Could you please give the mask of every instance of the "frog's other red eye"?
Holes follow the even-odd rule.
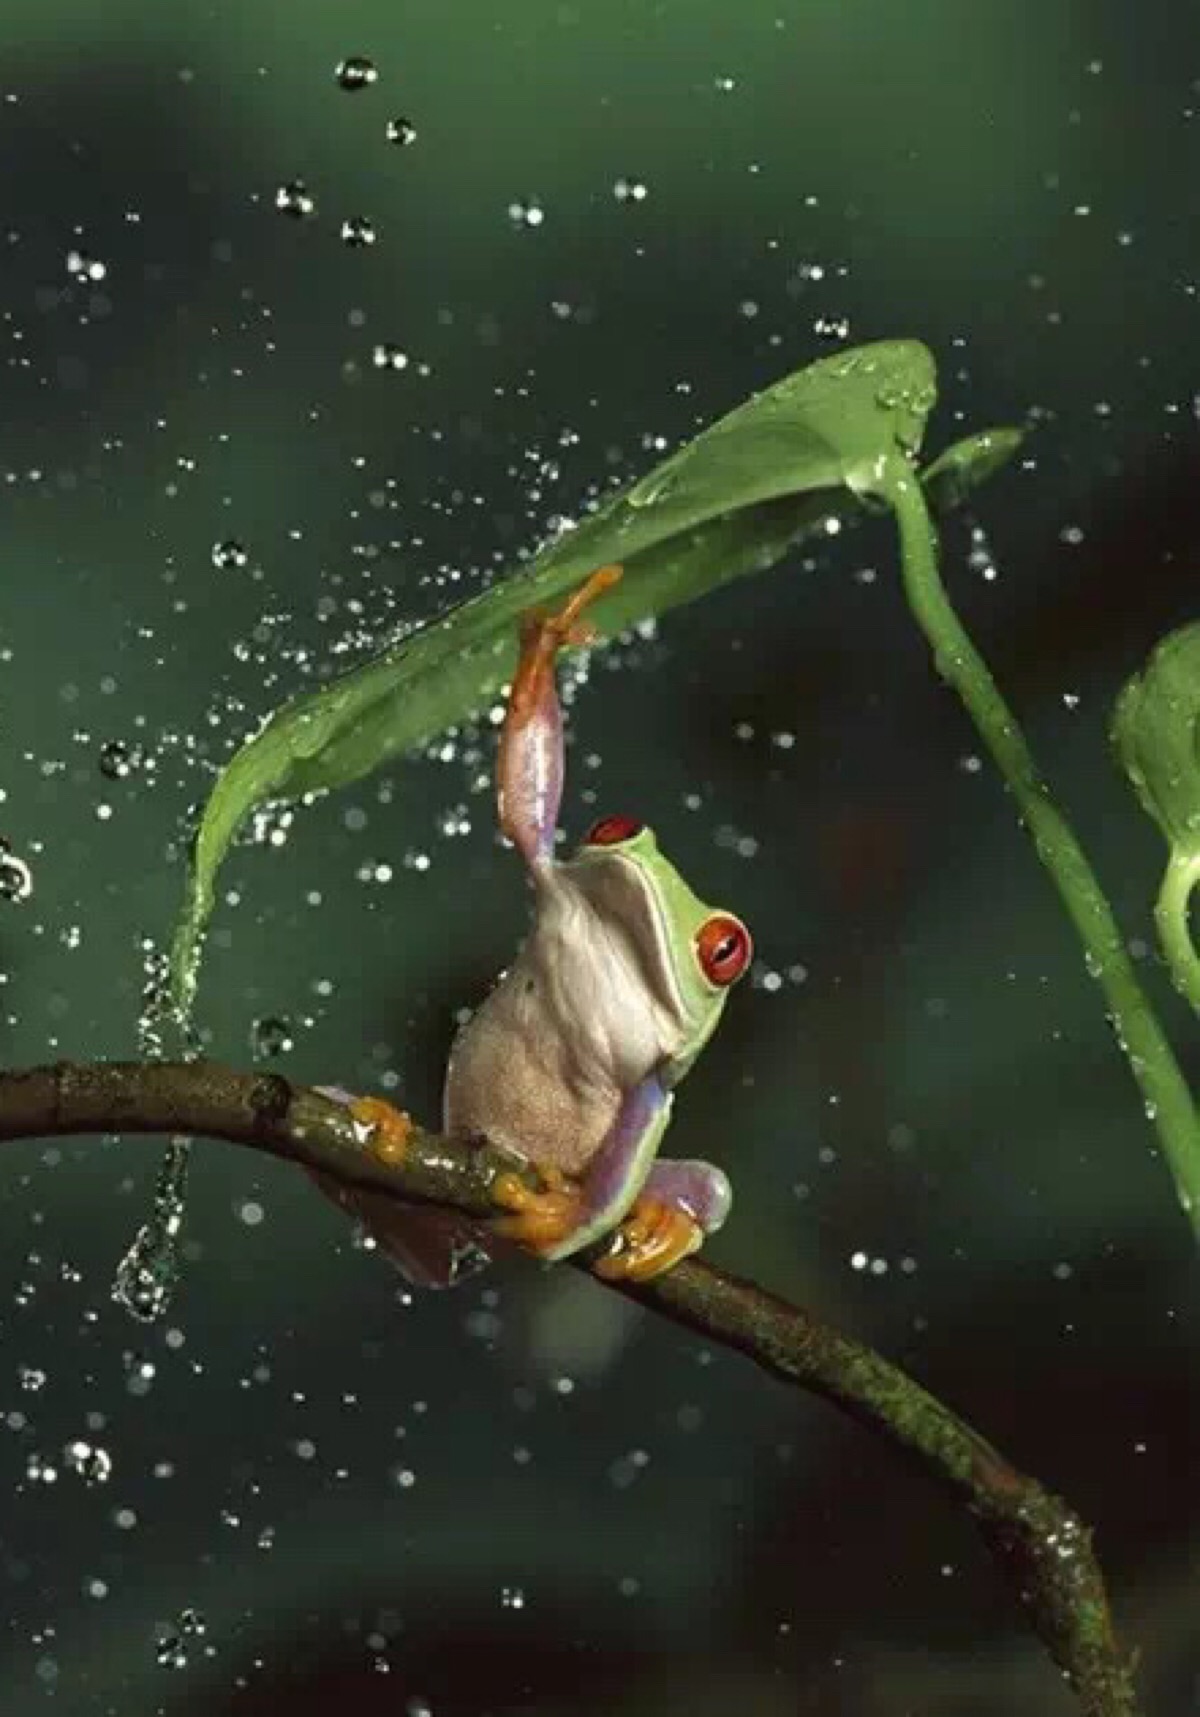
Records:
[[[744,974],[752,959],[753,945],[749,932],[740,921],[730,916],[719,914],[707,919],[696,937],[697,952],[704,974],[712,984],[723,988],[733,984]]]
[[[603,818],[593,825],[586,837],[586,844],[591,845],[608,846],[622,843],[631,839],[641,833],[644,825],[635,819],[622,815],[610,815]]]

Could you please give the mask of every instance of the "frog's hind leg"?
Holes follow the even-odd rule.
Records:
[[[609,1280],[647,1280],[662,1273],[698,1249],[706,1236],[723,1226],[732,1202],[732,1191],[727,1177],[718,1167],[700,1160],[661,1160],[654,1163],[630,1214],[621,1225],[610,1251],[596,1263],[596,1273]]]
[[[580,1180],[565,1176],[560,1169],[533,1164],[544,1181],[544,1191],[532,1191],[518,1175],[500,1175],[492,1190],[493,1200],[508,1213],[496,1225],[498,1233],[549,1260],[558,1260],[578,1252],[609,1233],[629,1209],[646,1180],[670,1116],[672,1100],[657,1074],[652,1074],[624,1094],[608,1132]]]

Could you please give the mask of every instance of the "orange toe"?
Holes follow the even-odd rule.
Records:
[[[370,1132],[370,1149],[381,1161],[392,1166],[398,1166],[404,1162],[413,1129],[413,1123],[410,1116],[382,1099],[371,1097],[358,1097],[350,1105],[350,1111],[355,1121]]]
[[[492,1201],[506,1214],[495,1221],[494,1228],[498,1234],[536,1253],[545,1253],[555,1248],[573,1232],[581,1220],[582,1206],[578,1188],[556,1169],[538,1170],[545,1184],[543,1190],[534,1190],[516,1173],[505,1173],[498,1176],[491,1189]]]
[[[607,1280],[645,1281],[665,1272],[697,1249],[703,1240],[703,1231],[698,1223],[680,1208],[642,1197],[619,1228],[611,1250],[596,1262],[593,1272]]]

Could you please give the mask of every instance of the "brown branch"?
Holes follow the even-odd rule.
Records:
[[[1084,1717],[1138,1717],[1132,1663],[1117,1646],[1101,1570],[1091,1548],[1091,1533],[1061,1500],[1017,1469],[958,1416],[882,1356],[802,1310],[698,1260],[688,1260],[652,1283],[617,1290],[712,1341],[737,1349],[778,1377],[821,1395],[914,1459],[971,1514],[996,1564],[1077,1695]],[[402,1166],[377,1159],[346,1107],[277,1076],[243,1074],[211,1062],[70,1064],[0,1074],[0,1139],[87,1133],[178,1133],[219,1138],[322,1171],[344,1182],[402,1197],[451,1205],[480,1217],[495,1213],[488,1191],[498,1172],[513,1170],[513,1161],[499,1154],[415,1128]]]

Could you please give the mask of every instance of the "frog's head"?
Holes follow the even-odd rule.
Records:
[[[750,933],[739,917],[701,902],[661,850],[651,829],[626,816],[608,816],[595,824],[570,862],[571,875],[594,909],[635,951],[646,982],[659,1005],[675,1018],[679,1031],[679,1051],[671,1059],[669,1071],[672,1084],[684,1075],[715,1029],[730,989],[748,968],[753,953]]]

